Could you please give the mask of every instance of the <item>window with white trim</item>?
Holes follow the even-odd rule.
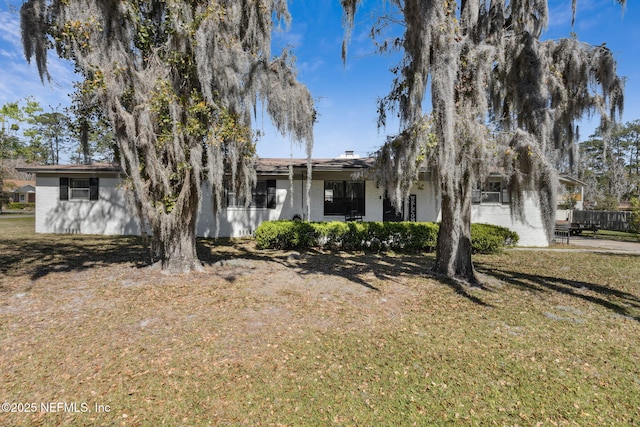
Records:
[[[60,177],[60,200],[99,200],[99,179],[95,177]]]
[[[89,182],[89,178],[70,178],[69,183],[70,194],[69,195],[69,199],[72,200],[78,199],[83,200],[89,200],[90,190]]]
[[[508,204],[510,201],[510,195],[506,183],[499,177],[491,177],[483,183],[477,186],[472,192],[472,202],[475,204]]]

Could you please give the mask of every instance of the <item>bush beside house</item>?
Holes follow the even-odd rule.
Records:
[[[258,249],[299,249],[320,248],[333,250],[374,251],[417,252],[431,252],[435,249],[439,224],[427,222],[314,222],[292,221],[268,221],[261,224],[255,233]],[[515,246],[519,238],[516,233],[504,227],[486,224],[472,224],[471,232],[473,252],[486,254],[499,253],[505,248]]]
[[[10,210],[19,210],[34,211],[35,209],[35,203],[12,202],[11,202],[10,202],[6,204],[6,208]]]

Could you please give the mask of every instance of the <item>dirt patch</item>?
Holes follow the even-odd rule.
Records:
[[[109,325],[106,331],[100,331],[106,342],[137,343],[142,334],[158,340],[171,340],[182,334],[198,333],[204,339],[218,339],[229,351],[218,362],[258,352],[265,343],[275,342],[281,336],[311,329],[320,333],[332,329],[360,329],[401,319],[408,303],[415,297],[415,288],[406,284],[406,266],[397,265],[393,258],[384,259],[366,255],[339,257],[329,254],[306,254],[277,253],[249,258],[228,256],[205,266],[203,272],[186,275],[171,276],[149,267],[141,268],[133,264],[98,266],[86,270],[52,273],[32,281],[27,275],[15,277],[6,287],[0,313],[7,316],[6,328],[17,333],[26,327],[57,332],[85,330],[91,335],[89,323]],[[221,324],[220,330],[203,329],[200,325],[213,323]],[[372,269],[372,260],[378,268]]]

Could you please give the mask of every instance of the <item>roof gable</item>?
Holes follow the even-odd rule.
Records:
[[[26,193],[35,192],[36,188],[32,185],[27,185],[20,187],[13,190],[13,193]]]
[[[7,192],[13,192],[22,187],[27,186],[32,186],[35,191],[35,181],[28,180],[8,179],[3,179],[3,186],[2,191]]]

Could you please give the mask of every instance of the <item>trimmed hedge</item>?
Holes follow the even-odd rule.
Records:
[[[269,248],[274,249],[305,249],[316,246],[316,242],[315,231],[311,223],[302,221],[286,221],[270,221],[264,222],[259,226],[255,232],[255,236],[258,248],[263,249]]]
[[[490,224],[474,223],[471,226],[472,248],[472,253],[483,254],[492,254],[502,252],[504,248],[516,246],[519,239],[518,234],[505,227],[498,226]]]
[[[10,202],[8,203],[7,204],[7,209],[16,210],[23,210],[23,209],[27,210],[31,210],[35,209],[35,203],[14,202]]]
[[[430,251],[434,249],[437,236],[437,225],[430,223],[400,222],[329,222],[327,223],[311,223],[315,231],[316,241],[315,246],[330,249],[355,250],[371,250],[375,251],[386,250],[392,250],[400,252],[407,252]]]
[[[334,250],[365,251],[381,251],[390,250],[398,252],[430,252],[435,249],[439,225],[435,223],[400,222],[312,222],[282,220],[263,222],[255,232],[258,249],[308,249],[314,247]],[[498,253],[506,247],[516,246],[518,235],[507,228],[486,224],[472,224],[472,253]]]

